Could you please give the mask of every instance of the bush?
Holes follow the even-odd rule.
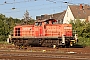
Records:
[[[0,37],[0,41],[6,41],[7,40],[7,36],[1,35]]]
[[[78,44],[84,46],[85,47],[86,46],[90,46],[90,38],[80,37],[78,39]]]
[[[78,44],[84,46],[90,46],[90,22],[80,21],[82,20],[79,19],[75,20],[71,20],[70,24],[72,24],[73,28],[73,30],[76,30],[76,32],[78,35],[79,39],[77,40],[79,40]]]

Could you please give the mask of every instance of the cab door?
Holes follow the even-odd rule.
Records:
[[[43,27],[41,25],[39,28],[39,36],[42,36],[43,34]]]
[[[43,31],[42,33],[43,29],[42,31],[42,23],[41,22],[37,22],[35,26],[34,27],[35,32],[34,30],[35,34],[35,36],[38,37],[42,36]]]

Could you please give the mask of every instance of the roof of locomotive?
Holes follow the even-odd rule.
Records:
[[[41,19],[39,20],[34,21],[37,22],[42,22],[51,21],[49,20],[53,21],[57,21],[54,19]]]
[[[16,25],[18,26],[14,26],[17,27],[33,27],[35,25]]]

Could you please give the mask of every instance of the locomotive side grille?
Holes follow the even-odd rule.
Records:
[[[20,36],[20,28],[15,28],[15,36]]]

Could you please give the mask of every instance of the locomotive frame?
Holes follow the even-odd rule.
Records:
[[[12,35],[10,39],[13,44],[17,46],[40,46],[51,47],[55,45],[57,47],[68,47],[72,46],[77,43],[77,35],[73,36],[72,35],[72,26],[70,24],[56,24],[55,25],[56,21],[55,19],[49,19],[47,20],[39,20],[35,21],[35,24],[33,25],[27,25],[30,27],[34,27],[34,30],[31,32],[33,32],[31,36],[29,36],[25,35],[21,36],[20,32],[21,33],[20,31],[15,31],[16,27],[14,27],[14,32],[13,37]],[[53,26],[59,26],[59,25],[64,27],[64,25],[66,26],[70,26],[71,29],[67,30],[67,32],[63,31],[65,32],[62,31],[64,30],[61,30],[63,33],[59,34],[61,35],[59,37],[57,33],[57,35],[53,35],[56,33],[50,33],[48,36],[48,33],[46,34],[45,35],[46,31],[45,33],[46,29],[45,31],[46,28],[49,29],[51,28],[47,28],[47,26],[51,27],[51,25],[53,29]],[[36,32],[40,32],[38,33],[34,33],[36,30],[36,28],[41,28]],[[70,33],[70,35],[65,35],[64,33],[67,33],[67,34]],[[22,26],[26,26],[24,25],[20,25],[20,27]],[[56,32],[54,31],[55,29],[51,32]],[[17,32],[20,34],[16,34],[16,32]],[[42,31],[38,31],[41,29]],[[68,29],[68,27],[65,28]],[[19,30],[21,29],[16,29]],[[40,33],[42,32],[43,34]],[[61,29],[61,27],[59,28]],[[30,28],[29,30],[31,30]],[[40,35],[37,35],[38,34]]]

